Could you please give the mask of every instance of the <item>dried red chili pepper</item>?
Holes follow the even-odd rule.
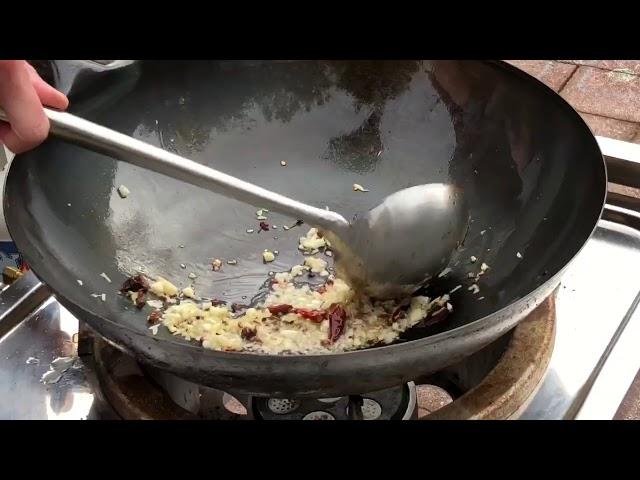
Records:
[[[329,342],[334,343],[343,334],[346,326],[347,314],[344,308],[338,305],[336,305],[331,307],[329,314]]]
[[[154,310],[148,317],[148,322],[150,325],[154,325],[160,322],[162,316],[162,312],[159,310]]]
[[[141,309],[145,306],[146,302],[146,293],[143,289],[139,289],[137,293],[138,294],[136,298],[135,303],[137,309]]]
[[[279,305],[274,305],[267,307],[271,314],[274,315],[286,314],[291,312],[293,308],[292,305],[286,304],[277,304]]]
[[[315,310],[299,308],[295,308],[294,312],[304,318],[312,321],[316,323],[320,323],[325,317],[326,319],[327,312],[323,310]]]
[[[122,293],[143,291],[145,294],[149,288],[149,283],[147,279],[143,275],[139,274],[128,278],[123,284],[120,291]]]

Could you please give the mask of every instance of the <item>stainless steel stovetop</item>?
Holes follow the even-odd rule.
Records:
[[[557,295],[557,318],[555,346],[547,372],[537,391],[524,406],[520,419],[612,419],[640,367],[640,350],[636,346],[640,333],[640,275],[640,200],[611,187],[605,211],[594,235],[566,272]],[[0,399],[0,419],[88,419],[109,417],[110,413],[97,408],[101,394],[92,387],[91,371],[78,355],[78,321],[50,295],[46,287],[31,273],[0,293]],[[604,138],[597,138],[607,160],[610,181],[627,187],[640,188],[640,146]],[[56,383],[50,383],[53,377],[60,377]],[[50,380],[43,383],[45,374]]]

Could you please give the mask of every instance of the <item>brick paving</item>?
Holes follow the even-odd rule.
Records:
[[[608,137],[640,144],[640,60],[509,60],[508,62],[542,81],[568,101],[582,116],[595,135]]]

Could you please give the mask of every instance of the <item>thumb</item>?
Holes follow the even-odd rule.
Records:
[[[42,104],[48,106],[61,110],[65,110],[68,106],[69,102],[66,96],[61,92],[57,90],[42,79],[31,65],[27,64],[27,69],[33,86]]]

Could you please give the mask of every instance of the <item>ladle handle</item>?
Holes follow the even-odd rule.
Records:
[[[350,225],[340,214],[305,204],[226,174],[157,147],[68,113],[45,108],[45,112],[50,122],[50,134],[67,141],[113,157],[125,162],[222,194],[259,207],[264,207],[305,221],[313,225],[337,231]],[[8,122],[5,112],[0,109],[0,120]]]

